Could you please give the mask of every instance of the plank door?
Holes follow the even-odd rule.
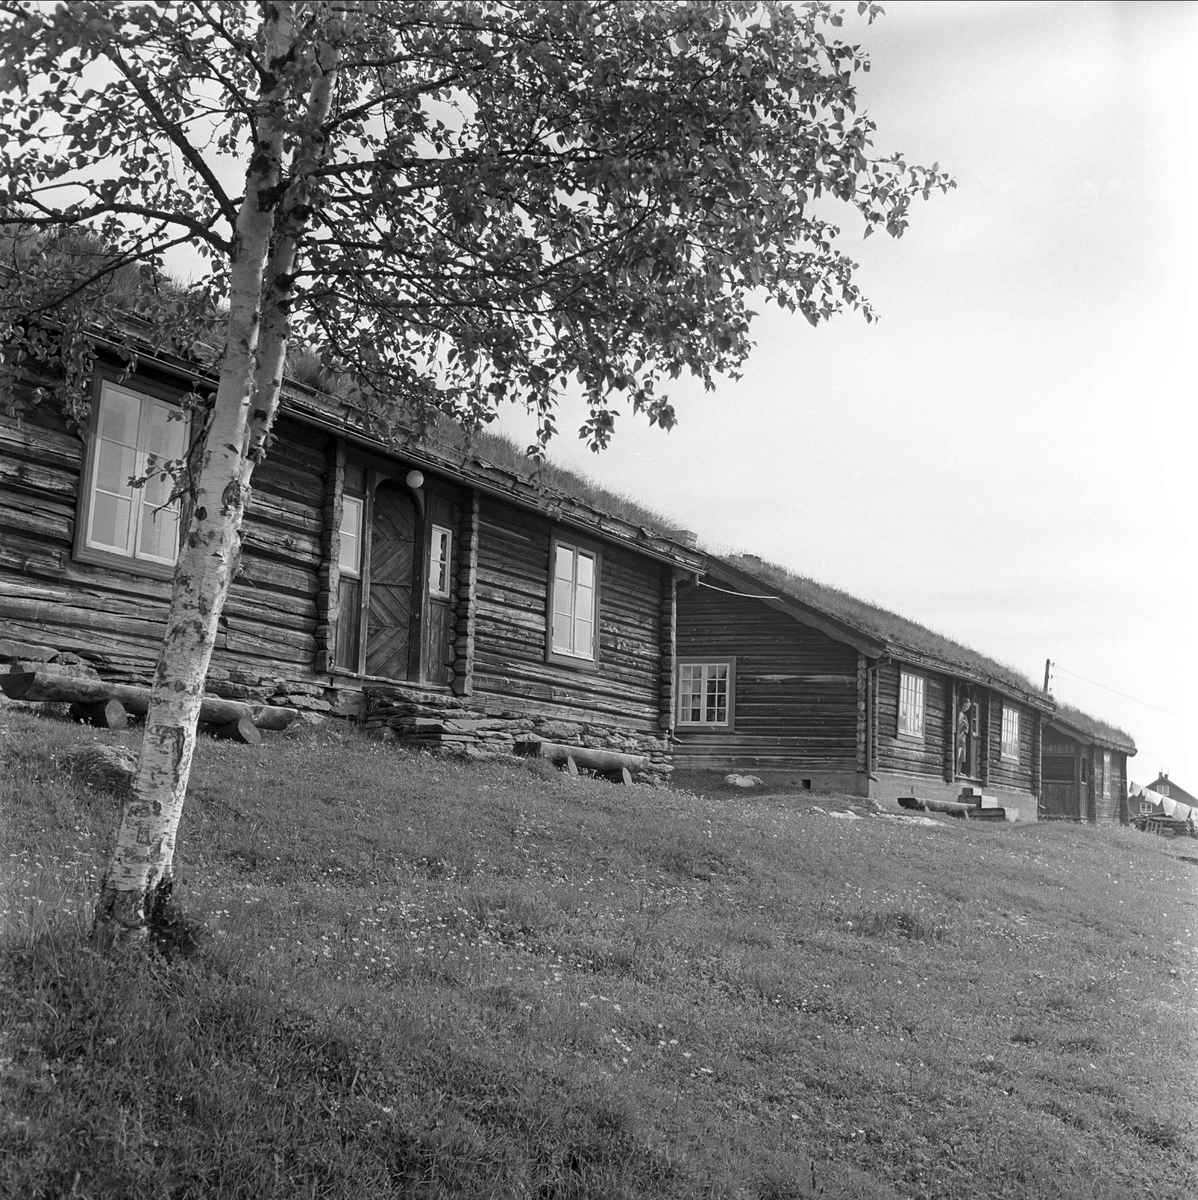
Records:
[[[1077,759],[1075,750],[1068,744],[1058,744],[1048,743],[1042,749],[1041,804],[1045,818],[1078,820],[1081,815],[1077,777]]]
[[[375,492],[371,534],[366,662],[366,675],[406,680],[412,677],[411,662],[415,632],[418,636],[419,611],[414,609],[414,584],[418,523],[414,502],[404,488],[389,481],[382,481]]]

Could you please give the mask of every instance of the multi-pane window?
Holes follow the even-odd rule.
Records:
[[[1020,714],[1018,709],[1004,705],[1002,711],[1001,738],[1001,754],[1004,759],[1019,760],[1020,726]]]
[[[916,737],[924,737],[925,705],[925,680],[922,676],[902,671],[900,677],[898,719],[898,734]]]
[[[364,503],[363,498],[344,496],[342,502],[342,513],[340,527],[340,548],[338,562],[340,574],[357,578],[361,573],[362,532]]]
[[[429,594],[435,597],[445,598],[450,597],[451,573],[452,533],[448,528],[433,524],[431,528],[429,586]]]
[[[162,463],[181,460],[185,455],[187,428],[175,405],[108,380],[102,382],[96,404],[94,434],[90,442],[82,549],[163,565],[172,565],[177,558],[179,539],[179,503],[170,499],[174,480],[157,468]],[[149,476],[141,487],[133,487],[131,479]]]
[[[1111,767],[1112,765],[1112,757],[1110,751],[1103,751],[1103,776],[1102,795],[1104,799],[1112,799]]]
[[[550,646],[552,654],[592,661],[596,659],[597,575],[598,558],[596,552],[561,541],[554,541],[554,564],[550,607],[551,625]]]
[[[684,663],[679,664],[677,715],[678,725],[727,726],[731,724],[733,671],[730,662]]]

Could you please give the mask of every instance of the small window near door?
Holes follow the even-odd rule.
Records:
[[[1111,769],[1112,759],[1111,753],[1108,751],[1103,753],[1103,777],[1102,792],[1103,798],[1108,800],[1112,798]]]
[[[450,529],[434,524],[431,528],[429,591],[430,596],[447,599],[450,595],[451,577],[452,533]]]
[[[338,563],[340,574],[356,578],[360,577],[361,569],[362,529],[364,500],[356,497],[343,496],[340,530],[340,549]]]
[[[678,668],[677,722],[679,726],[732,727],[734,708],[734,682],[735,676],[734,659],[715,662],[681,662]]]
[[[1004,705],[1002,711],[1001,736],[1001,755],[1003,759],[1018,761],[1019,757],[1020,727],[1020,714],[1018,709]]]

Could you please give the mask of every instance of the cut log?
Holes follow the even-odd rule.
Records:
[[[565,745],[541,740],[528,740],[515,744],[516,753],[526,756],[543,757],[553,762],[560,762],[572,757],[577,766],[600,772],[618,771],[623,768],[631,772],[647,770],[649,766],[648,756],[634,755],[612,750]]]
[[[150,689],[140,686],[75,678],[39,671],[0,675],[0,687],[8,698],[30,702],[63,702],[79,704],[92,704],[116,698],[129,712],[144,714],[149,708]],[[279,730],[287,728],[297,715],[296,709],[273,705],[255,706],[216,697],[204,697],[201,704],[200,719],[201,723],[224,726],[246,717],[260,729]]]
[[[967,819],[976,814],[977,810],[975,805],[952,801],[926,800],[912,796],[898,798],[898,802],[901,807],[921,811],[940,812],[960,818]]]
[[[204,723],[200,727],[201,731],[215,738],[234,741],[244,744],[253,745],[259,745],[262,740],[261,733],[255,724],[247,717],[241,717],[235,721],[220,725]]]
[[[70,708],[70,715],[74,719],[96,727],[123,730],[128,726],[127,712],[121,702],[115,699],[90,703],[73,703]]]

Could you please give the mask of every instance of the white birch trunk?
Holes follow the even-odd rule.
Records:
[[[114,855],[102,884],[95,919],[95,933],[106,942],[145,934],[153,905],[169,896],[173,879],[173,856],[194,747],[200,703],[221,613],[239,558],[241,521],[249,493],[251,427],[262,428],[276,410],[281,371],[272,371],[274,395],[253,396],[260,357],[280,363],[285,347],[260,345],[265,273],[280,205],[270,197],[280,178],[290,87],[285,60],[295,38],[293,3],[265,4],[265,64],[280,71],[263,91],[259,104],[258,141],[247,171],[246,194],[238,216],[225,353],[198,474],[191,517],[176,569],[166,632],[154,676],[138,768],[123,815]]]

